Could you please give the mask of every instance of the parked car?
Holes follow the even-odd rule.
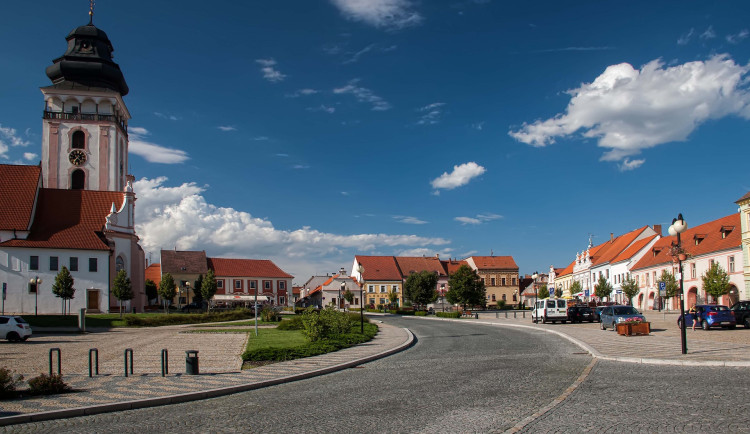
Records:
[[[601,312],[606,306],[597,306],[592,309],[594,320],[594,321],[599,322],[601,322],[601,320],[600,316]]]
[[[197,303],[195,302],[191,302],[181,308],[182,312],[191,312],[193,311],[198,312],[202,312],[206,310],[206,305],[202,302]]]
[[[736,321],[734,312],[724,305],[696,305],[698,322],[703,330],[708,330],[712,327],[717,327],[728,328],[732,329],[736,328]],[[685,313],[685,320],[686,327],[692,327],[693,321],[697,314]],[[682,327],[682,318],[678,318],[677,323],[680,328]]]
[[[750,328],[750,301],[740,301],[731,306],[730,309],[734,314],[736,323],[741,324],[746,328]]]
[[[631,306],[619,305],[615,305],[611,306],[605,306],[600,313],[600,328],[605,331],[608,326],[614,330],[616,323],[624,322],[626,319],[633,318],[637,319],[641,321],[646,321],[645,317],[638,310]]]
[[[0,315],[0,337],[12,342],[25,341],[32,335],[32,330],[30,325],[20,316],[12,316]]]
[[[590,307],[584,306],[574,306],[568,308],[568,319],[572,322],[570,323],[587,321],[590,323],[594,323],[594,316],[593,311]]]
[[[534,310],[532,312],[532,322],[537,323],[541,320],[543,323],[560,321],[564,324],[567,320],[567,300],[551,298],[549,299],[545,299],[537,300]]]

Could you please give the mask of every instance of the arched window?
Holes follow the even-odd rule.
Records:
[[[122,256],[118,256],[116,259],[116,270],[114,271],[118,272],[121,270],[125,270],[125,262],[123,257]]]
[[[504,295],[503,293],[502,297],[502,301],[506,301],[507,298],[505,293]]]
[[[71,147],[75,149],[84,149],[85,147],[85,134],[83,131],[79,130],[73,133]]]
[[[77,169],[72,172],[71,179],[71,189],[76,190],[81,190],[85,189],[85,173],[82,169]]]

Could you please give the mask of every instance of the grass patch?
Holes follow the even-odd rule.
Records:
[[[239,326],[255,326],[255,321],[253,320],[248,321],[234,322],[230,324],[205,324],[200,327],[223,327],[232,326],[230,327]],[[278,321],[263,321],[259,319],[258,321],[258,325],[277,325],[281,323]]]
[[[86,328],[139,327],[148,327],[177,324],[220,322],[252,318],[253,314],[251,310],[238,309],[238,310],[197,314],[193,313],[148,313],[126,314],[121,318],[119,313],[86,315]],[[23,315],[24,319],[33,327],[78,327],[78,315]]]
[[[251,331],[245,328],[241,329],[223,328],[225,329],[219,328],[209,328],[207,329],[200,329],[186,330],[181,333],[205,333],[228,334],[237,334],[241,333],[243,334],[247,333],[251,333]]]
[[[282,361],[314,356],[350,347],[360,343],[369,341],[377,334],[378,326],[367,322],[364,326],[364,335],[359,333],[361,325],[357,324],[352,326],[350,332],[333,338],[323,339],[313,342],[308,341],[301,330],[291,330],[267,329],[259,330],[259,335],[250,334],[246,350],[241,357],[247,364],[255,366],[257,362]]]

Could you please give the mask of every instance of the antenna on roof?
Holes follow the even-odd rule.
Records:
[[[589,244],[588,246],[589,248],[593,246],[593,238],[596,236],[593,234],[589,233]]]
[[[90,20],[89,25],[93,25],[93,19],[95,3],[95,0],[90,0],[90,11],[89,9]]]
[[[492,248],[491,250],[491,255],[489,256],[494,256],[494,252]]]

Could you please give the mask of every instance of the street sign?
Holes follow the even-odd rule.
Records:
[[[661,281],[660,283],[659,281],[659,294],[661,297],[665,297],[666,295],[666,282]]]
[[[2,286],[2,300],[6,300],[7,284],[8,283],[3,283]]]
[[[591,296],[589,295],[589,291],[587,288],[584,292],[584,296],[587,297]]]
[[[616,289],[616,294],[622,294],[622,289]]]
[[[549,296],[552,297],[554,296],[554,287],[549,287]]]

